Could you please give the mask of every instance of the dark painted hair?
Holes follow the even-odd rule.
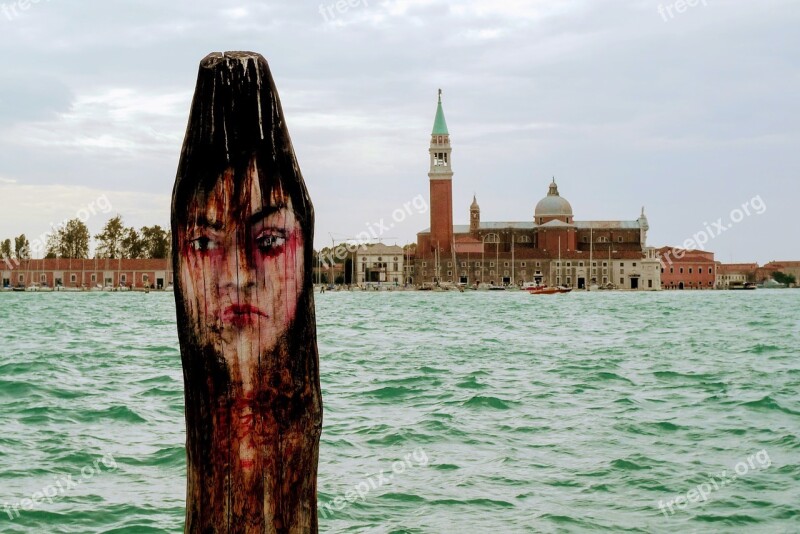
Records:
[[[223,173],[232,168],[234,175],[234,198],[238,198],[248,169],[254,158],[257,167],[263,199],[268,200],[273,190],[278,186],[291,200],[295,214],[300,224],[309,254],[306,260],[310,262],[313,239],[314,211],[292,147],[291,141],[284,119],[279,97],[266,60],[260,55],[249,52],[210,53],[200,64],[198,79],[172,198],[173,237],[179,237],[177,230],[189,223],[189,207],[193,199],[203,200],[213,189]]]

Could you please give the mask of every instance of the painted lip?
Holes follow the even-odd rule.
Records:
[[[224,310],[222,318],[224,323],[228,323],[238,327],[246,326],[252,324],[258,320],[258,317],[268,317],[264,311],[257,307],[247,304],[236,304],[228,307]]]

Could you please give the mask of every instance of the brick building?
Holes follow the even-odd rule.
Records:
[[[118,288],[125,287],[134,289],[148,287],[162,289],[173,283],[172,269],[170,261],[166,259],[58,259],[5,260],[0,269],[2,273],[2,287],[27,287],[36,286],[53,288],[57,287],[85,289],[100,287]]]
[[[714,289],[717,281],[716,272],[717,264],[714,259],[714,253],[700,250],[686,250],[674,247],[663,247],[658,249],[658,255],[661,260],[661,281],[663,289],[676,289],[680,290],[689,289]]]
[[[426,283],[448,283],[504,285],[534,282],[550,285],[565,285],[579,289],[599,285],[628,289],[661,289],[660,264],[654,249],[647,247],[646,240],[649,224],[643,210],[636,220],[596,221],[575,221],[571,204],[560,195],[554,178],[546,196],[539,201],[530,220],[515,222],[482,221],[476,197],[469,208],[469,225],[454,225],[452,199],[452,148],[443,110],[440,92],[429,151],[430,161],[430,227],[418,233],[415,258],[408,282],[420,285]]]
[[[771,261],[757,270],[756,275],[756,282],[761,283],[768,280],[771,280],[775,272],[781,272],[785,274],[793,275],[800,285],[800,261]]]

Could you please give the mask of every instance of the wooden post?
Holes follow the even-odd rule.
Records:
[[[201,64],[172,198],[172,250],[177,319],[185,386],[185,414],[187,429],[187,533],[317,533],[316,481],[322,410],[313,297],[312,260],[314,211],[291,145],[278,95],[266,60],[251,52],[210,53]]]

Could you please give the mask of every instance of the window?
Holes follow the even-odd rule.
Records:
[[[382,257],[378,257],[378,261],[381,262],[382,262]]]
[[[127,276],[126,274],[122,274],[121,276],[120,274],[120,282],[122,283],[126,283],[127,281]]]
[[[674,268],[671,267],[670,270],[670,274],[674,274]]]
[[[665,271],[665,270],[662,266],[661,271],[662,275]]]
[[[142,277],[142,282],[145,283],[149,283],[149,275],[147,274],[143,274]]]
[[[447,276],[452,276],[452,271],[450,270],[447,271]]]
[[[625,265],[624,261],[623,263],[622,261],[620,264],[620,267],[624,267]]]
[[[541,262],[536,262],[536,267],[541,267]]]
[[[427,266],[427,262],[422,262],[422,267],[426,267]]]
[[[448,268],[451,268],[452,266],[452,262],[448,262],[447,265]]]
[[[47,279],[47,276],[45,274],[41,274],[40,276],[40,280],[42,283],[46,283]]]
[[[398,271],[399,269],[399,267],[398,262],[394,262],[393,267],[394,267],[394,271]]]
[[[489,266],[492,267],[494,267],[495,266],[495,262],[490,262]]]
[[[96,274],[92,274],[91,277],[91,282],[94,283],[95,283],[97,279]]]
[[[362,257],[362,262],[366,262],[366,257]]]
[[[18,282],[20,283],[24,283],[24,275],[20,274],[18,277]]]
[[[620,278],[620,285],[624,285],[624,278]]]
[[[496,272],[492,269],[489,274],[492,275],[496,274],[494,273]]]
[[[636,267],[637,265],[638,264],[634,262],[633,264],[632,262],[632,267]]]
[[[589,241],[589,240],[588,236],[583,236],[582,238],[582,242],[584,243],[588,243]]]
[[[622,268],[620,268],[619,272],[620,274],[624,274],[624,269]]]
[[[526,267],[526,262],[521,262],[521,267]]]
[[[622,236],[619,236],[618,238],[618,242],[621,243],[623,242],[623,240]]]
[[[583,262],[579,262],[579,267],[583,267],[584,265],[584,263]]]
[[[652,288],[653,287],[653,283],[652,279],[649,279],[648,282],[648,288]]]
[[[461,267],[467,267],[467,262],[461,262]]]
[[[395,257],[394,256],[393,261],[398,261],[398,257]]]
[[[693,268],[690,267],[689,270],[689,274],[692,274],[693,272]]]
[[[71,274],[70,276],[70,280],[73,284],[74,283],[77,281],[77,277],[76,274]]]
[[[680,273],[682,274],[684,273],[684,269],[682,266],[680,269]]]
[[[567,286],[572,285],[571,277],[567,277]]]
[[[508,267],[509,266],[509,262],[504,262],[504,267]]]
[[[593,262],[592,265],[592,267],[597,267],[597,263],[595,262]]]
[[[607,262],[603,262],[603,267],[607,267]]]
[[[475,267],[481,267],[481,262],[477,261],[475,263]]]
[[[567,262],[566,265],[567,267],[571,267],[571,262]]]

